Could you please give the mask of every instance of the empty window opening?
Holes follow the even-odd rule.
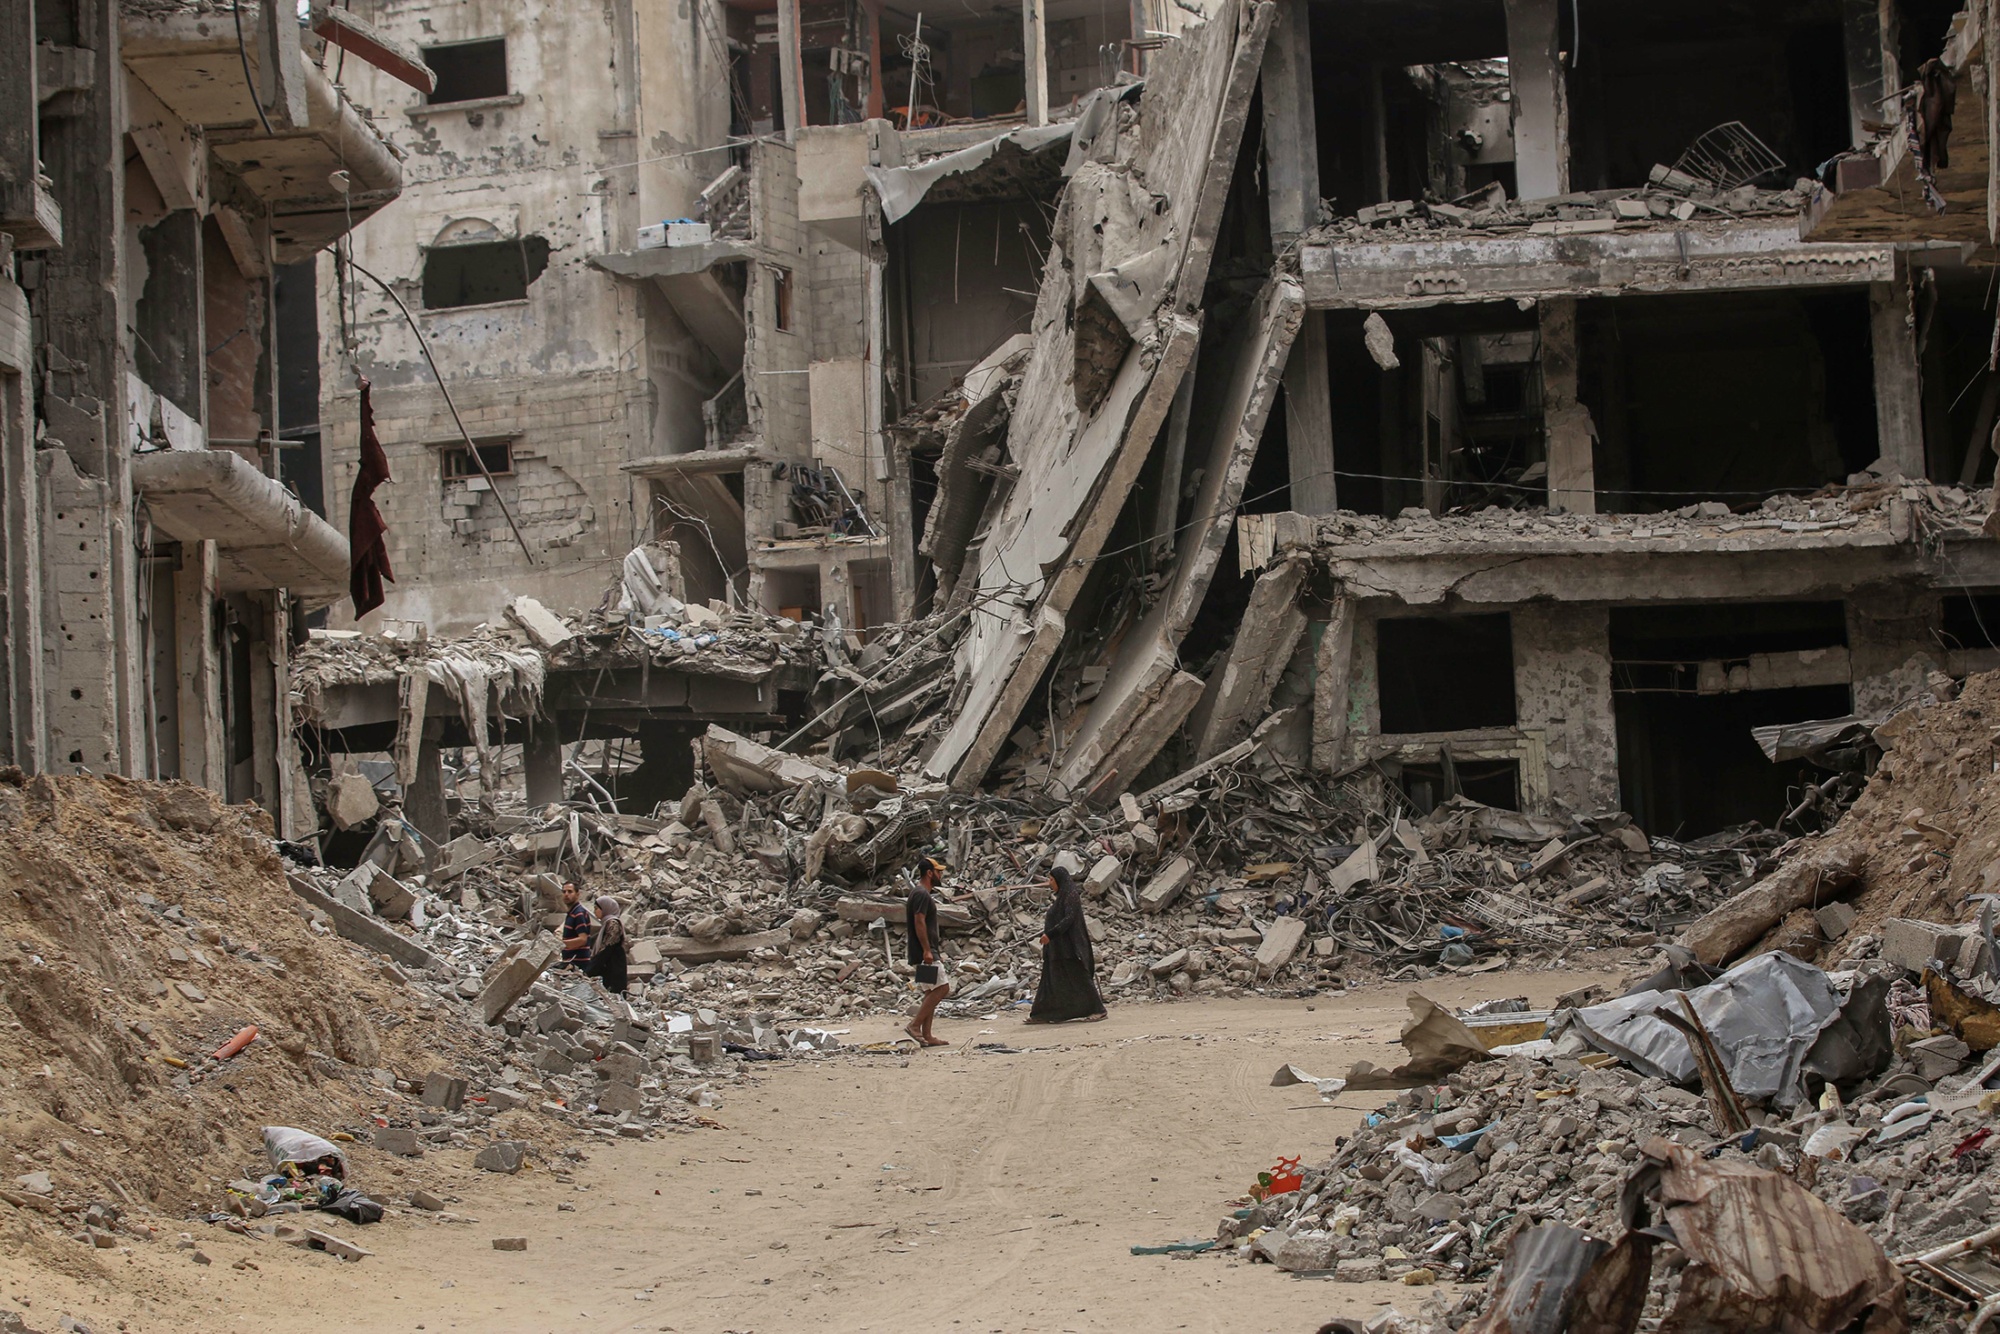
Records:
[[[1705,134],[1736,121],[1761,145],[1752,156],[1710,157],[1725,189],[1752,182],[1771,196],[1852,143],[1842,6],[1831,0],[1805,0],[1778,10],[1720,0],[1689,0],[1676,6],[1582,6],[1580,33],[1575,6],[1558,4],[1569,125],[1569,191],[1644,188],[1655,165],[1704,165],[1692,150]],[[1477,208],[1517,198],[1515,124],[1506,7],[1498,0],[1386,5],[1367,0],[1326,0],[1313,6],[1313,67],[1321,191],[1343,216],[1382,202],[1430,200]],[[1900,0],[1907,56],[1891,83],[1911,81],[1918,56],[1935,56],[1958,0]],[[1634,88],[1646,88],[1646,115],[1628,115]]]
[[[436,105],[500,97],[508,94],[505,39],[497,38],[422,48],[424,60],[436,76],[436,86],[427,98],[429,104]]]
[[[1850,710],[1844,607],[1838,602],[1613,608],[1609,616],[1621,804],[1651,833],[1686,838],[1700,837],[1752,820],[1774,825],[1791,807],[1806,783],[1826,777],[1802,762],[1772,763],[1751,735],[1755,727],[1845,716]]]
[[[1413,506],[1443,513],[1496,507],[1527,508],[1546,505],[1545,457],[1538,334],[1535,313],[1504,303],[1384,313],[1399,366],[1384,370],[1367,349],[1364,312],[1329,311],[1326,315],[1335,464],[1341,508],[1391,516]]]
[[[423,277],[423,299],[426,309],[445,309],[526,300],[529,287],[547,268],[550,247],[547,239],[535,235],[514,240],[433,247],[426,252]]]
[[[1596,429],[1595,468],[1600,512],[1669,512],[1703,501],[1719,501],[1738,511],[1753,510],[1776,491],[1810,491],[1867,467],[1878,455],[1867,293],[1854,291],[1675,296],[1589,300],[1578,306],[1579,396]]]
[[[790,269],[771,265],[770,271],[772,278],[775,328],[781,331],[790,331],[793,326],[793,292]]]
[[[1377,661],[1382,731],[1387,734],[1441,732],[1513,727],[1516,719],[1511,621],[1507,613],[1456,616],[1382,619],[1377,626]]]
[[[514,469],[511,440],[489,442],[477,442],[478,462],[463,445],[443,448],[440,453],[443,480],[448,481],[490,475],[495,477],[513,475]]]
[[[798,621],[810,618],[817,620],[821,611],[820,579],[817,570],[767,570],[764,580],[764,602],[766,611]]]
[[[1397,783],[1419,814],[1428,814],[1439,805],[1455,796],[1464,796],[1489,806],[1513,810],[1520,809],[1519,762],[1512,760],[1442,760],[1436,764],[1403,763]]]
[[[1949,650],[1983,650],[2000,649],[2000,593],[1991,592],[1949,595],[1942,599],[1942,619],[1941,630],[1944,646]]]

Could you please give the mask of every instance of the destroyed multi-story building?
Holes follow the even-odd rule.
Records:
[[[981,143],[1025,120],[1038,126],[1134,61],[1128,18],[1086,9],[918,16],[847,0],[695,4],[671,12],[626,2],[602,11],[490,4],[355,4],[351,12],[418,49],[438,79],[427,94],[378,69],[350,68],[344,84],[406,152],[404,196],[350,242],[354,265],[384,280],[417,315],[427,350],[394,301],[331,256],[321,265],[329,493],[344,492],[354,473],[359,373],[370,378],[378,429],[399,483],[380,498],[398,555],[386,615],[449,631],[491,618],[502,595],[530,594],[555,607],[595,602],[609,566],[650,536],[675,539],[691,592],[868,628],[910,613],[908,507],[883,432],[904,407],[948,387],[1024,321],[1041,260],[1056,174],[1042,155],[1013,187],[930,205],[900,229],[886,226],[864,175],[879,166]]]
[[[328,430],[353,438],[353,368],[374,377],[385,442],[408,483],[387,506],[402,576],[389,610],[447,628],[493,617],[501,592],[593,601],[608,565],[652,537],[676,541],[689,594],[837,624],[855,648],[886,622],[953,614],[950,704],[924,741],[926,771],[966,789],[997,773],[1094,800],[1260,738],[1304,765],[1374,775],[1422,806],[1456,792],[1536,810],[1628,807],[1649,827],[1695,831],[1778,814],[1791,773],[1764,758],[1753,727],[1880,711],[1927,676],[1987,663],[2000,582],[1966,487],[1988,483],[2000,381],[1989,368],[1985,12],[1917,0],[1685,5],[1644,14],[1543,0],[1281,3],[1146,7],[1123,29],[1044,7],[918,24],[886,6],[780,3],[771,14],[729,4],[663,17],[394,7],[372,17],[421,46],[441,74],[428,97],[362,69],[348,83],[407,148],[412,186],[353,243],[356,259],[405,295],[457,400],[455,421],[401,312],[332,260],[321,263]],[[354,451],[329,451],[329,491],[343,490]]]
[[[285,6],[231,6],[201,0],[21,0],[0,10],[0,488],[4,488],[4,616],[0,616],[0,759],[29,770],[186,778],[239,800],[312,814],[292,742],[288,657],[306,614],[346,592],[348,543],[317,511],[318,465],[301,466],[317,424],[312,255],[393,199],[402,184],[399,157],[340,91],[325,65],[324,40]]]

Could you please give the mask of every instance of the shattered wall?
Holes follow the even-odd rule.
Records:
[[[687,156],[727,113],[722,54],[704,36],[713,18],[706,3],[665,10],[622,3],[596,8],[475,2],[362,5],[366,19],[415,46],[505,38],[507,95],[431,106],[421,94],[357,60],[346,63],[345,85],[405,154],[405,193],[352,237],[354,260],[391,285],[419,323],[473,437],[514,441],[517,475],[495,480],[532,552],[532,566],[512,536],[493,495],[444,481],[438,453],[460,436],[408,322],[374,284],[320,259],[325,477],[336,524],[344,527],[358,447],[355,372],[372,380],[378,431],[389,454],[393,481],[378,492],[396,575],[383,615],[427,619],[440,631],[488,620],[507,595],[527,593],[561,606],[597,601],[606,569],[644,533],[633,486],[618,466],[632,458],[700,445],[700,406],[722,379],[711,358],[650,294],[587,265],[591,255],[630,248],[645,213],[684,217],[701,186],[727,163],[719,155]],[[422,300],[425,253],[430,247],[469,243],[530,245],[537,237],[548,244],[548,263],[522,300],[426,311]]]

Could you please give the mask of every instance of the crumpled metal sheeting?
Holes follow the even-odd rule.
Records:
[[[1628,1187],[1628,1200],[1656,1182],[1668,1225],[1691,1261],[1682,1272],[1677,1301],[1662,1327],[1662,1334],[1694,1334],[1698,1331],[1777,1331],[1781,1334],[1831,1334],[1857,1328],[1864,1334],[1904,1334],[1906,1281],[1872,1238],[1791,1179],[1735,1160],[1705,1160],[1697,1149],[1656,1138],[1644,1147],[1649,1162]]]
[[[1781,1108],[1795,1105],[1800,1098],[1799,1071],[1819,1034],[1841,1014],[1841,999],[1824,971],[1782,952],[1759,956],[1726,972],[1709,985],[1684,992],[1723,1053],[1730,1081],[1741,1097],[1774,1100]],[[1573,1021],[1580,1034],[1595,1047],[1623,1059],[1647,1074],[1685,1083],[1696,1075],[1695,1060],[1684,1034],[1654,1016],[1654,1010],[1674,1004],[1675,991],[1646,991],[1577,1011]]]

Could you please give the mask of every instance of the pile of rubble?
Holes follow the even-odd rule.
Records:
[[[1855,474],[1847,486],[1823,488],[1809,495],[1773,495],[1740,512],[1722,501],[1705,501],[1658,513],[1574,514],[1510,508],[1499,504],[1440,516],[1415,506],[1392,518],[1345,512],[1318,518],[1316,535],[1323,545],[1436,542],[1443,538],[1488,541],[1504,537],[1518,540],[1732,538],[1755,540],[1759,533],[1785,534],[1816,533],[1890,534],[1896,541],[1939,532],[1979,533],[1991,498],[1983,491]],[[1545,487],[1522,488],[1523,501],[1545,498]]]
[[[983,1013],[1032,995],[1050,869],[1063,865],[1084,885],[1088,926],[1114,993],[1122,999],[1271,991],[1297,994],[1383,974],[1416,978],[1593,948],[1646,945],[1687,925],[1748,880],[1782,839],[1750,828],[1687,843],[1649,839],[1620,814],[1580,822],[1524,815],[1454,798],[1425,816],[1371,814],[1362,784],[1312,778],[1253,748],[1105,811],[1020,798],[965,796],[869,767],[835,768],[711,726],[698,743],[702,779],[679,800],[643,817],[571,803],[487,817],[467,810],[468,831],[428,858],[389,806],[357,870],[299,869],[323,901],[343,905],[356,930],[389,930],[464,970],[561,923],[563,882],[619,899],[628,928],[631,997],[674,1014],[705,1006],[727,1016],[764,1014],[763,1029],[898,1010],[908,1001],[909,969],[902,959],[904,871],[920,851],[942,854],[950,869],[941,924],[959,993],[952,1006]]]
[[[1400,1325],[1559,1334],[1586,1310],[1617,1315],[1589,1328],[1684,1327],[1775,1327],[1817,1330],[1905,1327],[1979,1329],[2000,1310],[2000,1230],[1992,1229],[2000,1084],[2000,945],[1983,869],[1991,865],[1994,711],[2000,708],[2000,676],[1983,676],[1874,726],[1885,757],[1855,806],[1825,834],[1788,845],[1772,873],[1690,925],[1656,971],[1616,998],[1572,994],[1546,1014],[1505,1002],[1454,1017],[1413,996],[1407,1064],[1386,1072],[1366,1063],[1335,1079],[1284,1066],[1274,1084],[1311,1084],[1329,1101],[1369,1090],[1399,1091],[1317,1165],[1280,1164],[1206,1243],[1183,1243],[1343,1280],[1395,1279],[1414,1286],[1493,1279],[1491,1296],[1430,1301],[1422,1319]],[[1729,1199],[1734,1221],[1701,1214],[1701,1201]],[[1968,914],[1987,902],[1976,923],[1893,913]]]
[[[1571,235],[1672,222],[1682,223],[1723,222],[1758,217],[1795,219],[1812,190],[1812,182],[1802,179],[1786,190],[1747,185],[1724,189],[1662,164],[1654,168],[1646,187],[1579,192],[1534,200],[1510,200],[1497,184],[1450,203],[1401,199],[1361,208],[1353,215],[1328,219],[1307,235],[1308,242],[1380,242],[1442,232],[1473,230]]]
[[[0,992],[9,1021],[0,1030],[0,1140],[13,1164],[0,1178],[0,1201],[26,1225],[14,1235],[35,1260],[77,1270],[73,1240],[95,1251],[165,1238],[190,1218],[357,1259],[367,1248],[305,1220],[268,1218],[322,1207],[353,1223],[380,1216],[381,1204],[439,1211],[452,1167],[514,1172],[532,1157],[562,1173],[588,1141],[715,1124],[708,1114],[749,1067],[744,1056],[769,1047],[807,1054],[828,1041],[822,1033],[775,1034],[754,1014],[670,1013],[644,1001],[627,1004],[577,977],[544,970],[557,950],[548,936],[493,926],[415,885],[406,902],[321,894],[313,874],[283,865],[266,815],[186,784],[21,776],[0,773]],[[325,1200],[312,1198],[314,1176],[286,1179],[266,1151],[266,1122],[293,1122],[338,1147]]]
[[[1831,975],[1782,955],[1765,955],[1707,984],[1660,991],[1651,978],[1627,999],[1539,1015],[1503,1006],[1454,1018],[1413,996],[1416,1017],[1404,1033],[1414,1059],[1394,1072],[1361,1065],[1346,1079],[1321,1080],[1286,1066],[1273,1083],[1315,1083],[1329,1100],[1357,1088],[1404,1087],[1322,1162],[1270,1180],[1220,1222],[1213,1250],[1341,1281],[1397,1280],[1412,1286],[1486,1280],[1528,1233],[1547,1223],[1613,1242],[1635,1227],[1642,1180],[1682,1150],[1701,1171],[1774,1173],[1826,1205],[1789,1221],[1795,1233],[1868,1261],[1890,1251],[1910,1280],[1910,1301],[1936,1323],[1993,1295],[2000,1270],[1975,1253],[1992,1244],[1994,1123],[2000,1092],[1986,1089],[2000,1062],[1966,1059],[2000,1041],[2000,1010],[1978,993],[2000,995],[1990,970],[1957,984],[1952,964],[1931,956],[1920,977],[1886,962]],[[1672,1265],[1639,1286],[1647,1316],[1660,1317],[1678,1300]],[[1979,936],[1929,928],[1935,952],[1970,956]],[[1478,1303],[1437,1301],[1427,1317],[1461,1328]],[[1809,1287],[1811,1265],[1789,1251],[1776,1258]],[[1709,1246],[1725,1253],[1749,1246],[1740,1233]],[[1937,1259],[1933,1252],[1977,1236],[1967,1252]],[[1719,1263],[1684,1233],[1679,1244],[1713,1265]],[[1686,1026],[1664,1022],[1684,995]],[[1562,1324],[1505,1325],[1506,1329],[1560,1331]],[[1634,1015],[1654,1036],[1633,1043]],[[1681,1033],[1677,1051],[1654,1039]],[[1845,1320],[1797,1328],[1845,1329]]]

